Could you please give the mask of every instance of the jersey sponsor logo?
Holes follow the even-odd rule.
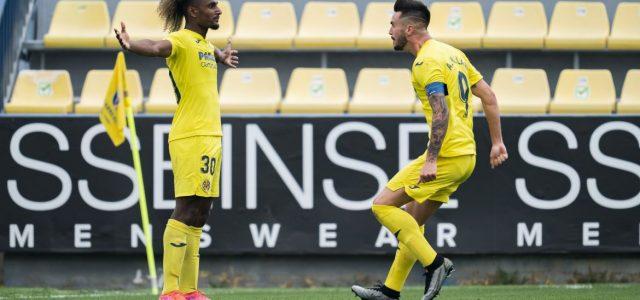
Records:
[[[205,68],[209,68],[213,69],[217,68],[217,64],[216,61],[215,56],[213,53],[209,52],[205,52],[199,51],[198,54],[200,62],[201,67]]]

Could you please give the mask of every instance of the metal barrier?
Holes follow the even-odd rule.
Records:
[[[0,0],[0,69],[1,73],[0,88],[0,110],[2,109],[7,98],[8,98],[11,85],[17,71],[17,63],[19,59],[25,32],[26,32],[25,26],[28,22],[30,14],[34,7],[35,0],[23,1],[12,1]]]

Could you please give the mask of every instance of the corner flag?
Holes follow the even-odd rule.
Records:
[[[104,126],[108,135],[116,147],[122,144],[125,140],[124,126],[128,123],[130,135],[129,139],[135,171],[136,170],[142,225],[145,237],[145,243],[148,267],[149,271],[149,278],[151,282],[151,291],[153,295],[158,295],[158,286],[153,249],[151,232],[146,201],[146,196],[139,153],[138,138],[136,132],[135,122],[125,78],[126,70],[125,58],[123,53],[119,51],[110,84],[105,97],[104,105],[99,117],[101,122]]]
[[[117,58],[113,73],[105,98],[103,107],[100,113],[99,119],[104,126],[108,135],[116,147],[122,144],[125,140],[124,129],[126,121],[125,114],[125,102],[128,98],[125,81],[126,65],[123,52],[119,52]]]

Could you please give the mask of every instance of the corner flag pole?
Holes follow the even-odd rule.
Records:
[[[139,197],[139,204],[141,213],[143,230],[146,240],[145,244],[147,260],[149,272],[149,278],[151,282],[151,291],[153,295],[158,295],[158,286],[153,248],[152,237],[150,230],[148,213],[145,190],[139,153],[138,139],[135,124],[133,111],[127,89],[125,76],[126,72],[126,68],[122,72],[122,80],[124,88],[124,99],[128,126],[130,131],[130,145],[135,171],[136,169]]]

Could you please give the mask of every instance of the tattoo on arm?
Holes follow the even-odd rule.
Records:
[[[449,109],[446,102],[444,94],[436,93],[437,94],[430,95],[428,99],[433,112],[431,130],[431,134],[427,154],[427,161],[432,163],[436,161],[448,128],[449,114]]]

